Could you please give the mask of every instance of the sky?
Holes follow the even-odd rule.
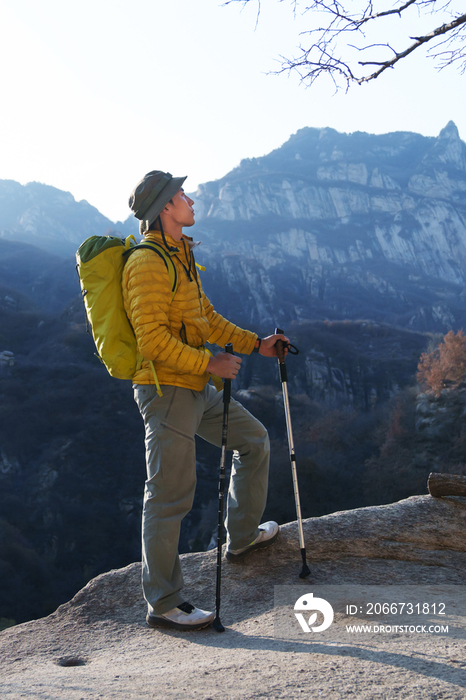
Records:
[[[25,184],[35,180],[72,193],[76,200],[86,200],[114,222],[128,218],[128,194],[147,171],[158,169],[189,176],[184,189],[193,193],[199,184],[222,177],[245,158],[260,157],[279,147],[302,127],[330,127],[342,132],[364,131],[375,134],[408,130],[435,137],[451,119],[457,124],[462,140],[466,140],[466,78],[453,67],[437,72],[432,61],[416,53],[373,82],[336,93],[332,84],[324,79],[305,89],[296,74],[271,75],[280,65],[279,55],[292,55],[310,21],[310,15],[293,14],[290,1],[262,0],[259,18],[257,3],[225,5],[218,0],[0,0],[0,73],[1,89],[0,128],[0,177]]]

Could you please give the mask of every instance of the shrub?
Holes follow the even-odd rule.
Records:
[[[431,352],[422,354],[418,365],[417,380],[422,387],[432,391],[439,396],[443,389],[455,389],[463,382],[466,374],[466,338],[461,329],[457,334],[450,330],[437,348]]]

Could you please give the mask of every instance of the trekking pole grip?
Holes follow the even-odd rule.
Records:
[[[279,365],[280,377],[282,383],[287,382],[287,373],[285,361],[285,355],[284,351],[285,347],[285,342],[281,340],[277,340],[276,345]],[[283,330],[276,328],[275,330],[275,334],[284,334]]]
[[[223,404],[230,404],[231,392],[231,380],[225,378],[224,383]],[[229,354],[233,354],[233,347],[232,343],[227,343],[225,346],[225,352]]]

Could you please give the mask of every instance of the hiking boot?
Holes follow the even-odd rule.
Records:
[[[254,541],[249,545],[243,548],[235,550],[227,548],[226,557],[228,561],[240,561],[251,552],[257,549],[269,546],[271,544],[275,541],[279,533],[279,527],[277,523],[272,521],[259,525],[260,532]]]
[[[199,609],[187,602],[183,602],[178,606],[161,615],[155,615],[148,613],[146,617],[146,621],[149,627],[153,628],[161,626],[182,630],[196,630],[204,628],[211,624],[215,617],[214,613]]]

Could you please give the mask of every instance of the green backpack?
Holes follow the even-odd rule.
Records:
[[[145,248],[152,250],[162,258],[168,271],[173,297],[176,292],[178,281],[177,271],[169,253],[160,245],[150,240],[137,244],[133,235],[123,239],[113,236],[92,236],[83,242],[76,253],[77,267],[88,322],[96,347],[98,355],[112,377],[130,381],[142,364],[143,358],[138,352],[135,334],[125,312],[121,284],[123,269],[127,259],[134,251]],[[152,361],[150,362],[158,393],[162,394]]]

